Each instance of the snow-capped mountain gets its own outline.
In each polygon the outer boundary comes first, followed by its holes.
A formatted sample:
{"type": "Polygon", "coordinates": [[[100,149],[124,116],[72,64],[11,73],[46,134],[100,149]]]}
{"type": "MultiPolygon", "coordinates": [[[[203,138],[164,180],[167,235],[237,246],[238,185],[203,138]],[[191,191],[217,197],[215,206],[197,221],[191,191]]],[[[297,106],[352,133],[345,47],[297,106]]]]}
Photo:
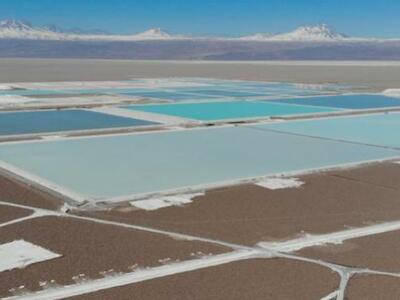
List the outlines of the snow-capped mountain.
{"type": "Polygon", "coordinates": [[[219,37],[192,37],[180,35],[172,35],[158,28],[154,28],[140,33],[130,35],[112,34],[97,30],[84,30],[77,28],[66,30],[56,25],[52,25],[40,27],[30,25],[29,23],[13,20],[4,20],[0,22],[0,39],[46,40],[67,41],[120,41],[163,40],[177,40],[222,41],[244,41],[277,42],[281,41],[294,42],[344,42],[367,41],[379,41],[379,39],[353,38],[336,32],[324,24],[313,26],[303,26],[298,28],[291,32],[278,34],[259,33],[252,35],[235,38],[219,37]]]}
{"type": "Polygon", "coordinates": [[[14,20],[4,20],[0,22],[0,38],[4,38],[27,39],[39,39],[39,37],[42,39],[57,39],[58,33],[49,30],[45,28],[41,28],[37,27],[37,28],[32,27],[30,24],[14,20]]]}
{"type": "Polygon", "coordinates": [[[99,32],[89,32],[81,29],[65,30],[55,25],[52,25],[44,27],[36,27],[24,22],[13,20],[4,20],[0,22],[0,38],[5,39],[22,39],[37,40],[82,41],[125,41],[148,40],[173,40],[186,38],[183,36],[175,36],[167,33],[158,28],[151,29],[141,33],[130,35],[121,35],[107,34],[99,32]]]}
{"type": "Polygon", "coordinates": [[[262,34],[260,33],[253,35],[243,37],[239,38],[242,40],[257,41],[339,41],[348,40],[352,39],[345,35],[336,32],[330,28],[325,24],[314,26],[303,26],[298,28],[293,31],[288,33],[276,34],[262,34]]]}
{"type": "Polygon", "coordinates": [[[300,27],[293,31],[288,33],[275,35],[273,38],[279,40],[303,41],[333,41],[342,40],[348,38],[346,35],[338,33],[331,29],[325,24],[315,26],[306,26],[300,27]]]}
{"type": "Polygon", "coordinates": [[[24,23],[19,21],[13,20],[1,20],[0,23],[0,28],[6,30],[13,30],[20,31],[27,30],[31,29],[31,27],[28,23],[24,23]]]}
{"type": "Polygon", "coordinates": [[[400,39],[381,39],[348,37],[335,31],[324,25],[300,27],[289,33],[273,34],[261,33],[243,37],[194,36],[171,35],[158,28],[148,30],[144,32],[130,35],[120,35],[76,28],[72,29],[61,28],[56,25],[51,25],[39,27],[22,22],[11,20],[0,21],[0,57],[51,58],[148,59],[183,60],[400,60],[400,39]]]}
{"type": "Polygon", "coordinates": [[[159,28],[154,28],[135,35],[136,38],[149,39],[171,39],[172,37],[170,34],[164,31],[163,31],[159,28]]]}

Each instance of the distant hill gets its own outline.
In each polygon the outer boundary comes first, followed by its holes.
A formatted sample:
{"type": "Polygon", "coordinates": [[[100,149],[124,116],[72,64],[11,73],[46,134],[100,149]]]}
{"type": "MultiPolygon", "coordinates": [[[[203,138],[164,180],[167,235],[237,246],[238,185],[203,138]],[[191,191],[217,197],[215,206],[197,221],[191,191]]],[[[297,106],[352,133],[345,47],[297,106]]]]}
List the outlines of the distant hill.
{"type": "Polygon", "coordinates": [[[338,33],[325,24],[314,26],[303,26],[298,28],[291,32],[274,34],[266,33],[259,33],[235,38],[221,37],[205,37],[178,35],[173,35],[159,28],[153,28],[142,32],[129,35],[112,34],[99,30],[86,30],[78,28],[68,29],[64,29],[54,24],[40,27],[31,25],[30,23],[16,20],[2,20],[0,23],[0,39],[18,39],[41,40],[74,41],[130,41],[153,40],[202,40],[227,41],[231,40],[248,41],[272,41],[321,42],[356,41],[377,40],[375,39],[370,39],[350,37],[344,34],[338,33]]]}
{"type": "Polygon", "coordinates": [[[195,37],[180,35],[174,35],[157,28],[130,35],[116,35],[97,30],[65,29],[52,25],[41,27],[32,26],[31,24],[14,20],[0,21],[0,57],[60,58],[99,58],[122,59],[163,59],[186,60],[400,60],[400,39],[382,39],[350,37],[336,32],[324,24],[316,26],[303,26],[291,32],[275,34],[261,33],[236,38],[218,37],[195,37]]]}
{"type": "Polygon", "coordinates": [[[304,26],[300,27],[293,31],[288,33],[276,34],[271,34],[259,33],[239,38],[242,40],[255,41],[319,41],[341,41],[350,40],[354,39],[342,34],[336,32],[325,24],[314,26],[304,26]]]}
{"type": "Polygon", "coordinates": [[[56,25],[52,25],[41,27],[33,26],[29,23],[15,20],[2,20],[0,23],[0,39],[10,39],[33,40],[43,40],[66,41],[125,41],[148,40],[182,39],[182,36],[174,36],[167,33],[158,28],[154,28],[140,33],[129,35],[119,35],[111,34],[98,30],[85,30],[77,28],[66,30],[56,25]]]}

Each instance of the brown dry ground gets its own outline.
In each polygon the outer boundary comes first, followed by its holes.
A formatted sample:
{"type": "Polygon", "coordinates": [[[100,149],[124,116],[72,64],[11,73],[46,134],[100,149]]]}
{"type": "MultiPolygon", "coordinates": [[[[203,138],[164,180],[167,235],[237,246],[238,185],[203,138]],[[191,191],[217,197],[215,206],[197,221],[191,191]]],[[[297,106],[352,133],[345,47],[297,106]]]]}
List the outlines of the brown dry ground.
{"type": "Polygon", "coordinates": [[[0,59],[0,82],[86,81],[123,80],[135,78],[174,77],[198,77],[268,81],[283,81],[303,83],[336,83],[369,85],[373,90],[380,90],[388,88],[396,88],[400,86],[400,64],[393,62],[347,62],[343,63],[337,62],[261,62],[224,62],[168,61],[150,61],[83,59],[11,59],[0,59]]]}
{"type": "Polygon", "coordinates": [[[9,289],[23,285],[30,290],[39,290],[39,281],[48,281],[53,280],[62,285],[73,283],[72,277],[81,274],[85,274],[90,278],[101,278],[100,272],[112,269],[118,272],[128,272],[130,266],[137,264],[142,267],[161,266],[160,259],[170,258],[174,260],[185,260],[193,258],[192,253],[201,252],[205,254],[217,254],[230,251],[232,249],[201,242],[175,240],[167,236],[115,226],[101,224],[69,218],[55,217],[42,217],[11,225],[1,229],[0,234],[1,244],[22,239],[62,255],[62,257],[29,266],[24,269],[16,269],[0,273],[0,297],[10,296],[9,289]]]}
{"type": "Polygon", "coordinates": [[[306,183],[302,187],[277,190],[271,190],[254,185],[243,185],[208,191],[204,196],[194,198],[192,203],[179,207],[170,207],[152,211],[147,211],[135,209],[117,208],[110,211],[91,213],[86,214],[97,217],[206,237],[242,244],[253,245],[261,241],[279,240],[293,238],[304,232],[318,234],[327,233],[345,229],[349,226],[363,226],[373,223],[400,219],[400,191],[394,188],[396,177],[400,187],[400,165],[384,164],[359,168],[352,172],[371,179],[369,183],[337,175],[343,173],[348,175],[347,171],[339,171],[307,175],[299,178],[306,183]],[[385,186],[378,180],[390,177],[393,182],[385,186]],[[371,183],[375,180],[371,174],[377,170],[377,184],[371,183]]]}
{"type": "Polygon", "coordinates": [[[347,287],[346,294],[346,299],[351,300],[395,300],[400,299],[400,278],[386,276],[376,275],[359,275],[350,279],[347,287]]]}
{"type": "Polygon", "coordinates": [[[400,163],[394,163],[389,162],[385,163],[373,164],[360,168],[354,168],[331,172],[335,175],[341,177],[363,182],[386,188],[391,188],[400,191],[400,163]]]}
{"type": "Polygon", "coordinates": [[[55,210],[61,207],[63,203],[62,200],[52,196],[46,193],[33,188],[27,184],[18,181],[4,176],[0,174],[0,201],[4,201],[19,204],[35,207],[47,209],[55,210]]]}
{"type": "MultiPolygon", "coordinates": [[[[195,198],[192,203],[181,207],[172,207],[151,211],[120,207],[108,212],[85,213],[92,216],[238,243],[252,245],[262,240],[266,241],[292,238],[303,232],[314,233],[327,233],[344,229],[348,226],[363,226],[378,222],[400,220],[400,165],[387,162],[348,169],[305,175],[299,178],[306,183],[301,188],[272,190],[250,184],[211,190],[203,196],[195,198]]],[[[125,228],[69,218],[53,217],[41,217],[5,227],[0,232],[0,244],[22,239],[63,255],[59,258],[20,269],[0,273],[0,297],[11,296],[10,289],[23,285],[30,290],[40,290],[39,282],[54,280],[61,285],[73,283],[72,277],[83,273],[90,278],[101,278],[100,272],[112,269],[118,272],[128,272],[130,266],[159,266],[162,259],[183,260],[191,259],[196,252],[219,254],[232,250],[220,246],[200,242],[178,241],[166,236],[125,228]]],[[[339,280],[337,274],[326,268],[313,264],[284,259],[252,259],[156,279],[81,296],[75,299],[318,299],[337,289],[339,280]]],[[[349,240],[342,244],[313,247],[301,250],[297,254],[315,259],[319,259],[347,266],[394,272],[400,272],[400,230],[349,240]]],[[[346,299],[397,299],[400,288],[399,279],[385,276],[357,276],[349,281],[346,299]]],[[[42,192],[31,189],[28,185],[0,176],[0,200],[46,208],[56,209],[61,202],[42,192]]],[[[0,221],[6,221],[29,214],[29,210],[11,208],[0,204],[0,221]]]]}
{"type": "Polygon", "coordinates": [[[247,299],[256,300],[305,299],[303,300],[319,299],[337,289],[339,284],[339,276],[328,269],[312,264],[292,260],[280,259],[251,259],[179,274],[151,280],[130,285],[89,294],[73,298],[74,300],[113,299],[167,300],[171,299],[178,300],[203,300],[208,299],[219,300],[240,300],[247,299]]]}
{"type": "Polygon", "coordinates": [[[368,268],[374,270],[393,272],[400,272],[400,258],[399,254],[400,250],[400,231],[395,231],[347,240],[341,244],[337,245],[331,245],[317,246],[304,249],[298,252],[300,255],[324,260],[342,265],[361,268],[368,268]]]}
{"type": "Polygon", "coordinates": [[[33,212],[34,211],[5,205],[0,205],[0,224],[3,223],[16,219],[28,216],[33,213],[33,212]]]}

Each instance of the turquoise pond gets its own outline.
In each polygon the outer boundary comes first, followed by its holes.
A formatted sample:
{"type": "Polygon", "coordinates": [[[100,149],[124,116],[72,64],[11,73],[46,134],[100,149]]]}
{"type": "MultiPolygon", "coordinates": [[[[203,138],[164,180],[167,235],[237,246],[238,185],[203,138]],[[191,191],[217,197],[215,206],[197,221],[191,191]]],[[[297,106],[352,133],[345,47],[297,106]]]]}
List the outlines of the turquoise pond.
{"type": "Polygon", "coordinates": [[[203,121],[228,120],[268,117],[274,116],[297,115],[313,114],[326,113],[338,111],[338,109],[332,108],[325,108],[296,105],[294,105],[256,101],[241,101],[229,101],[213,102],[195,103],[173,104],[145,105],[132,105],[123,107],[127,109],[162,114],[203,121]]]}
{"type": "Polygon", "coordinates": [[[62,94],[66,92],[59,90],[53,90],[33,89],[16,89],[14,90],[4,90],[0,91],[0,96],[3,95],[11,95],[26,96],[33,95],[31,96],[49,95],[53,95],[62,94]]]}
{"type": "Polygon", "coordinates": [[[141,134],[132,134],[20,143],[0,144],[0,161],[13,166],[46,181],[86,198],[96,199],[115,198],[189,187],[228,182],[240,179],[271,174],[291,172],[398,157],[400,151],[369,146],[274,132],[269,131],[260,126],[237,126],[141,134]]]}
{"type": "Polygon", "coordinates": [[[267,93],[262,93],[255,91],[257,90],[251,91],[238,90],[230,89],[195,89],[191,90],[186,90],[186,92],[194,94],[210,96],[217,97],[232,97],[236,98],[251,97],[260,97],[268,95],[267,93]]]}

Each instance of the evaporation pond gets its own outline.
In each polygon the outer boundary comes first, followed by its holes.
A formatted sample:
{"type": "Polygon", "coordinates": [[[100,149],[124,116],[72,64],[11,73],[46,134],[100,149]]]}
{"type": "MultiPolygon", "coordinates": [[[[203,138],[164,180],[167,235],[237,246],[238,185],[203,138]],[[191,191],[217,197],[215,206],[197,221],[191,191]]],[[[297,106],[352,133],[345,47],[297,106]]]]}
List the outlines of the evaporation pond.
{"type": "Polygon", "coordinates": [[[278,116],[293,115],[316,114],[333,112],[337,111],[336,109],[284,104],[272,103],[261,101],[223,101],[219,102],[188,103],[180,104],[139,105],[125,106],[126,109],[142,111],[162,114],[197,120],[204,121],[244,119],[278,116]]]}
{"type": "Polygon", "coordinates": [[[396,98],[388,97],[383,95],[361,94],[355,94],[353,95],[325,96],[321,96],[302,98],[283,99],[275,101],[281,103],[316,106],[325,107],[337,108],[350,109],[375,109],[379,108],[400,107],[400,98],[396,98]]]}
{"type": "Polygon", "coordinates": [[[115,135],[0,144],[0,161],[3,167],[10,169],[10,165],[25,172],[21,175],[38,182],[46,181],[51,189],[55,184],[72,194],[94,199],[116,198],[161,191],[228,182],[245,178],[319,168],[396,157],[400,152],[395,150],[272,132],[253,126],[226,127],[182,130],[166,132],[115,135]]]}
{"type": "Polygon", "coordinates": [[[11,135],[26,134],[43,133],[67,131],[87,130],[136,126],[150,125],[155,124],[147,121],[116,116],[101,113],[85,110],[54,110],[32,111],[10,112],[0,112],[0,135],[11,135]]]}
{"type": "Polygon", "coordinates": [[[386,147],[400,148],[400,113],[383,114],[375,114],[359,116],[343,117],[337,117],[325,119],[288,122],[272,124],[262,125],[260,127],[267,129],[290,133],[344,141],[353,142],[386,147]]]}

